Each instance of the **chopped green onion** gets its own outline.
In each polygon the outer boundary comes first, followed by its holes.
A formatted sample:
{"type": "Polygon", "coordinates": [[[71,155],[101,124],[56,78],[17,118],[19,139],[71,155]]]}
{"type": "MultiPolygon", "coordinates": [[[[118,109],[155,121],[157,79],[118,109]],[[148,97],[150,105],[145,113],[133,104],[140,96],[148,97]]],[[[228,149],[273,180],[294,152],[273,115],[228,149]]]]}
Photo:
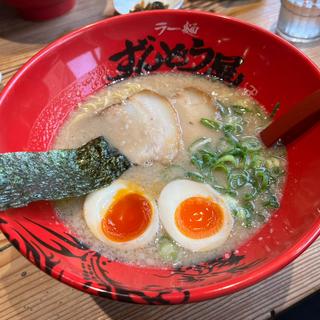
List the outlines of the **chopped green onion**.
{"type": "Polygon", "coordinates": [[[199,173],[195,172],[187,172],[186,175],[186,177],[194,181],[199,182],[205,182],[205,178],[199,173]]]}
{"type": "Polygon", "coordinates": [[[240,115],[242,115],[246,113],[252,112],[253,111],[243,106],[239,105],[232,105],[231,108],[234,113],[240,115]]]}
{"type": "Polygon", "coordinates": [[[263,192],[267,190],[269,186],[269,172],[265,169],[260,169],[260,168],[255,170],[253,179],[253,186],[257,188],[259,191],[263,192]]]}
{"type": "Polygon", "coordinates": [[[193,153],[199,149],[199,148],[204,146],[212,142],[212,138],[208,138],[202,137],[193,142],[189,147],[189,149],[188,149],[190,153],[193,153]]]}
{"type": "Polygon", "coordinates": [[[261,149],[262,147],[261,143],[258,138],[257,138],[253,136],[248,136],[241,139],[241,145],[247,149],[249,151],[257,151],[261,149]]]}
{"type": "Polygon", "coordinates": [[[245,171],[241,173],[233,173],[229,174],[228,179],[229,186],[233,189],[237,189],[240,188],[246,184],[249,180],[249,176],[247,172],[245,171]]]}
{"type": "Polygon", "coordinates": [[[251,215],[253,212],[254,214],[255,208],[255,206],[253,202],[251,201],[246,201],[243,206],[243,207],[249,211],[251,215]]]}
{"type": "Polygon", "coordinates": [[[221,137],[217,145],[217,150],[222,154],[229,154],[232,149],[232,148],[229,143],[228,143],[224,137],[222,139],[221,137]]]}
{"type": "Polygon", "coordinates": [[[242,133],[244,129],[243,128],[240,124],[235,124],[234,127],[234,133],[239,135],[240,134],[242,133]]]}
{"type": "Polygon", "coordinates": [[[235,147],[227,153],[243,158],[244,160],[247,155],[247,150],[244,149],[238,146],[235,147]]]}
{"type": "Polygon", "coordinates": [[[237,167],[238,165],[238,161],[233,155],[230,154],[224,155],[217,159],[216,164],[226,163],[230,163],[234,166],[237,167]]]}
{"type": "Polygon", "coordinates": [[[219,77],[215,76],[211,76],[209,77],[210,81],[215,82],[219,80],[220,82],[221,79],[219,77]]]}
{"type": "Polygon", "coordinates": [[[243,168],[246,169],[250,168],[252,160],[251,156],[249,155],[251,154],[245,153],[244,154],[243,160],[244,158],[243,164],[243,168]]]}
{"type": "Polygon", "coordinates": [[[214,184],[213,186],[212,184],[212,187],[222,193],[226,193],[228,191],[227,188],[224,187],[219,185],[214,184]]]}
{"type": "Polygon", "coordinates": [[[200,150],[199,153],[201,155],[204,166],[211,167],[216,161],[217,157],[216,153],[211,152],[206,150],[200,150]]]}
{"type": "Polygon", "coordinates": [[[233,210],[232,211],[233,215],[241,221],[242,221],[242,225],[248,228],[252,227],[252,218],[253,220],[252,211],[251,213],[249,209],[242,207],[240,207],[233,210]]]}
{"type": "Polygon", "coordinates": [[[214,184],[210,185],[215,189],[221,193],[223,193],[229,195],[233,197],[237,197],[238,193],[236,192],[238,191],[232,190],[229,188],[224,187],[219,185],[214,184]]]}
{"type": "Polygon", "coordinates": [[[217,99],[216,98],[215,103],[220,114],[223,116],[230,114],[230,109],[221,102],[221,101],[217,99]]]}
{"type": "Polygon", "coordinates": [[[201,118],[200,123],[206,127],[212,129],[216,130],[220,130],[221,129],[221,125],[218,121],[212,120],[205,118],[201,118]]]}
{"type": "Polygon", "coordinates": [[[229,132],[225,132],[224,134],[227,142],[231,145],[238,145],[239,143],[239,139],[233,135],[233,134],[229,132]]]}
{"type": "Polygon", "coordinates": [[[199,169],[202,169],[203,167],[203,162],[202,158],[199,154],[195,153],[197,154],[193,154],[191,157],[191,163],[199,169]]]}
{"type": "Polygon", "coordinates": [[[263,163],[263,159],[260,155],[256,154],[255,153],[252,157],[250,165],[250,167],[255,168],[259,168],[261,167],[263,163]]]}
{"type": "Polygon", "coordinates": [[[245,227],[249,228],[252,227],[252,223],[254,212],[254,207],[252,210],[250,207],[246,206],[244,208],[246,212],[246,216],[244,222],[245,227]]]}
{"type": "Polygon", "coordinates": [[[213,167],[213,170],[217,170],[221,169],[227,174],[229,174],[230,169],[225,165],[222,163],[218,164],[213,167]]]}
{"type": "Polygon", "coordinates": [[[280,107],[280,102],[277,102],[272,110],[270,114],[270,117],[273,118],[276,114],[278,111],[280,107]]]}
{"type": "Polygon", "coordinates": [[[177,259],[179,250],[178,246],[174,244],[171,240],[166,237],[162,237],[159,241],[158,245],[159,251],[160,256],[165,260],[170,261],[174,261],[177,259]]]}
{"type": "Polygon", "coordinates": [[[241,116],[237,115],[229,115],[224,118],[224,123],[229,124],[241,124],[241,126],[244,122],[244,121],[241,116]]]}
{"type": "Polygon", "coordinates": [[[223,126],[223,129],[224,133],[230,133],[228,132],[233,133],[234,133],[234,126],[230,124],[227,124],[223,126]]]}
{"type": "Polygon", "coordinates": [[[253,200],[257,197],[258,193],[258,191],[255,187],[251,186],[251,192],[249,193],[245,193],[243,197],[244,200],[247,201],[253,200]]]}
{"type": "Polygon", "coordinates": [[[248,216],[244,221],[244,226],[247,228],[252,228],[252,221],[253,217],[252,216],[248,216]]]}
{"type": "Polygon", "coordinates": [[[225,134],[227,133],[240,134],[243,132],[243,128],[240,124],[234,123],[236,124],[227,124],[222,127],[224,128],[222,128],[225,134]]]}
{"type": "Polygon", "coordinates": [[[226,189],[225,193],[228,195],[232,196],[233,197],[237,197],[238,196],[238,192],[236,190],[228,189],[230,188],[226,189]]]}
{"type": "Polygon", "coordinates": [[[271,167],[271,171],[270,169],[272,175],[276,176],[274,177],[279,177],[285,174],[285,170],[283,168],[279,167],[273,167],[272,169],[271,167]]]}
{"type": "Polygon", "coordinates": [[[237,208],[234,208],[232,211],[233,215],[241,220],[245,220],[247,215],[247,210],[241,207],[237,208]]]}
{"type": "MultiPolygon", "coordinates": [[[[230,209],[245,227],[252,227],[254,223],[258,222],[268,216],[268,210],[277,208],[279,205],[278,199],[273,195],[274,191],[274,186],[280,181],[278,177],[284,174],[284,161],[285,153],[282,159],[279,155],[280,147],[275,156],[264,150],[261,140],[257,136],[253,135],[243,136],[243,132],[248,129],[248,122],[243,115],[250,113],[254,113],[258,116],[259,110],[249,109],[240,105],[225,105],[220,101],[216,99],[215,103],[220,113],[221,118],[215,120],[203,118],[199,121],[206,127],[218,131],[223,135],[217,142],[212,143],[213,139],[203,137],[195,141],[190,145],[189,150],[191,154],[191,161],[195,167],[195,172],[189,172],[185,174],[191,180],[207,183],[219,192],[231,198],[236,197],[241,193],[241,205],[236,202],[236,204],[230,205],[230,209]],[[222,174],[216,172],[222,170],[222,174]],[[259,203],[257,210],[255,206],[259,203]]],[[[262,112],[259,116],[266,120],[269,119],[262,112]]]]}
{"type": "Polygon", "coordinates": [[[273,208],[275,209],[280,207],[280,204],[276,196],[275,195],[271,195],[268,201],[264,202],[263,205],[264,207],[269,208],[273,208]]]}

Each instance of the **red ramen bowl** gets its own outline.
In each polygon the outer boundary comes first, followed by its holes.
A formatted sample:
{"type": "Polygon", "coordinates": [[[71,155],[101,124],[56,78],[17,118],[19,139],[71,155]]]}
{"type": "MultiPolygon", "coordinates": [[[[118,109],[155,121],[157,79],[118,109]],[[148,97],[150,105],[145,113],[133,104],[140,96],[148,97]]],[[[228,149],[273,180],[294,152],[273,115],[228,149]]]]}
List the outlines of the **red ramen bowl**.
{"type": "MultiPolygon", "coordinates": [[[[269,111],[280,100],[281,106],[278,116],[288,111],[288,107],[320,87],[320,73],[318,68],[297,49],[280,38],[258,27],[230,18],[200,12],[166,11],[145,12],[116,17],[93,24],[71,33],[54,42],[26,63],[7,85],[0,96],[0,152],[29,151],[41,151],[50,149],[55,136],[68,115],[87,97],[114,80],[135,76],[143,72],[165,72],[170,70],[212,75],[221,78],[226,82],[244,88],[269,111]]],[[[53,206],[50,202],[35,202],[24,208],[8,210],[0,214],[0,227],[11,243],[35,265],[53,277],[87,293],[116,300],[148,304],[173,304],[199,301],[231,293],[251,285],[269,276],[282,268],[304,251],[320,234],[320,153],[317,147],[320,134],[320,125],[316,125],[288,147],[288,174],[280,207],[264,227],[245,243],[223,256],[197,265],[172,268],[141,267],[112,261],[80,243],[76,235],[66,228],[57,216],[53,206]]]]}

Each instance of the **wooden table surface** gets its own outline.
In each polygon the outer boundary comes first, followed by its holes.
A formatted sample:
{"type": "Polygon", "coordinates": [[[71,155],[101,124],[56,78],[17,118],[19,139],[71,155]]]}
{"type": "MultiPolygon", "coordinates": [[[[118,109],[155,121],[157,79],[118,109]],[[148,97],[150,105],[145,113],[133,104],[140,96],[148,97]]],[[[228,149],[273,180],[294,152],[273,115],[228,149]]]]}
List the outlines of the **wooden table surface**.
{"type": "MultiPolygon", "coordinates": [[[[84,294],[53,279],[39,270],[17,252],[5,239],[0,232],[0,320],[15,319],[32,320],[39,319],[52,320],[57,319],[61,320],[74,319],[80,320],[103,319],[115,320],[130,319],[170,319],[181,320],[206,319],[210,320],[217,319],[267,319],[308,295],[320,289],[320,238],[309,249],[291,264],[273,276],[253,286],[234,294],[213,300],[195,304],[172,306],[150,306],[132,305],[101,299],[84,294]]],[[[65,16],[45,22],[40,23],[24,21],[18,18],[12,10],[0,3],[0,71],[3,76],[3,85],[9,80],[21,65],[45,45],[62,35],[76,28],[102,19],[105,0],[78,0],[74,9],[65,16]]],[[[274,30],[278,14],[280,1],[274,0],[218,1],[190,0],[185,2],[185,8],[210,10],[246,20],[270,30],[274,30]]],[[[299,46],[319,67],[320,64],[320,42],[299,46]]]]}

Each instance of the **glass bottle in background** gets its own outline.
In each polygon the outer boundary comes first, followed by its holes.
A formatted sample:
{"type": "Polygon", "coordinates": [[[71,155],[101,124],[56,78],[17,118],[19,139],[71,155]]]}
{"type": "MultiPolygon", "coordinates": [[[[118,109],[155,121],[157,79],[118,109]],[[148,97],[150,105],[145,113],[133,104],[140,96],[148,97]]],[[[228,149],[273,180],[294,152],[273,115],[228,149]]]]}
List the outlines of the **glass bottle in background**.
{"type": "Polygon", "coordinates": [[[276,30],[277,33],[284,38],[292,42],[309,42],[314,41],[320,39],[320,0],[281,0],[281,5],[278,22],[276,30]]]}

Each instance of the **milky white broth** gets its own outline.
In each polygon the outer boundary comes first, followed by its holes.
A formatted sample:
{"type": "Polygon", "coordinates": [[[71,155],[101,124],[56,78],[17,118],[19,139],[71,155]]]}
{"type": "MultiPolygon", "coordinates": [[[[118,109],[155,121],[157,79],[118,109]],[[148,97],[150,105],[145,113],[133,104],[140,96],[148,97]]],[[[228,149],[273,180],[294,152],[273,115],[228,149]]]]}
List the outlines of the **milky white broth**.
{"type": "MultiPolygon", "coordinates": [[[[113,105],[118,104],[134,94],[145,89],[151,90],[167,98],[174,105],[178,98],[184,99],[181,95],[187,88],[203,91],[214,99],[218,98],[225,105],[240,105],[254,112],[243,115],[247,124],[244,129],[243,136],[256,135],[269,121],[255,100],[246,95],[244,91],[230,87],[219,81],[214,81],[200,76],[172,73],[166,73],[131,78],[108,86],[92,96],[75,110],[61,128],[55,142],[55,149],[79,147],[95,137],[103,136],[120,150],[125,135],[130,135],[130,128],[123,134],[110,141],[108,137],[110,130],[117,132],[117,126],[112,127],[109,120],[107,129],[101,111],[113,105]]],[[[256,203],[256,211],[260,213],[253,219],[251,228],[245,227],[241,221],[235,218],[234,228],[226,242],[220,248],[206,252],[192,252],[179,247],[178,258],[174,261],[166,261],[158,254],[158,241],[165,232],[161,226],[157,238],[146,247],[133,250],[124,251],[113,249],[94,237],[85,223],[82,210],[84,197],[57,202],[56,206],[60,218],[81,241],[107,257],[129,263],[144,265],[162,266],[172,264],[191,264],[210,259],[235,249],[252,235],[269,217],[272,211],[256,203]]],[[[187,150],[190,144],[197,139],[203,137],[211,137],[213,145],[219,142],[223,134],[219,131],[207,128],[200,123],[199,109],[195,108],[193,112],[181,124],[185,133],[183,137],[183,143],[176,157],[169,163],[164,164],[154,163],[132,167],[122,175],[122,179],[133,181],[141,186],[152,196],[157,199],[163,187],[169,182],[177,178],[184,178],[187,171],[195,171],[195,167],[190,162],[190,155],[187,150]]],[[[274,156],[278,158],[282,166],[285,167],[285,151],[283,147],[275,149],[261,151],[266,155],[274,156]]],[[[275,186],[272,187],[272,191],[280,200],[284,177],[281,176],[275,186]]],[[[214,103],[210,112],[207,116],[212,119],[216,116],[214,103]]],[[[218,182],[223,173],[215,172],[215,177],[218,182]]],[[[244,192],[239,189],[239,197],[244,192]]],[[[138,144],[144,141],[137,141],[138,144]]]]}

